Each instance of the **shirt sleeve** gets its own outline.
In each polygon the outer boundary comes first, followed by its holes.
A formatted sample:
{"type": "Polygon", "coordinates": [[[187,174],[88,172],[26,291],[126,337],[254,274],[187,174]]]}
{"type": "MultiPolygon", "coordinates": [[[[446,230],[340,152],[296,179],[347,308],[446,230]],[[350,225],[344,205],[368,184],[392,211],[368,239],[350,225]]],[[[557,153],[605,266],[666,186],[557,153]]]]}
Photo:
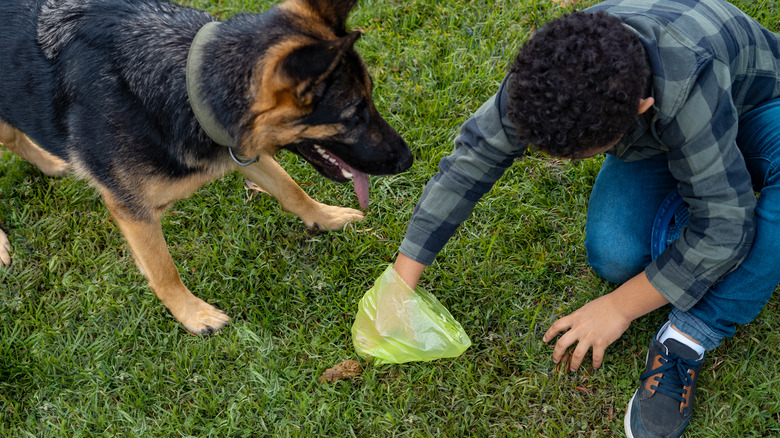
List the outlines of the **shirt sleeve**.
{"type": "Polygon", "coordinates": [[[668,156],[670,172],[678,181],[678,190],[689,208],[690,215],[688,225],[679,238],[648,266],[645,272],[650,282],[676,307],[684,311],[691,309],[717,280],[734,268],[746,257],[754,238],[754,212],[756,201],[747,167],[736,143],[738,124],[738,114],[729,89],[721,84],[731,84],[729,68],[720,61],[711,59],[702,62],[687,98],[674,118],[659,134],[663,142],[671,146],[668,156]]]}
{"type": "Polygon", "coordinates": [[[427,184],[414,210],[405,235],[400,247],[400,252],[419,263],[430,265],[461,223],[466,220],[481,197],[489,191],[515,159],[523,155],[526,146],[516,142],[516,131],[507,116],[506,103],[506,77],[496,94],[489,99],[462,125],[456,138],[453,152],[439,162],[439,171],[427,184]]]}

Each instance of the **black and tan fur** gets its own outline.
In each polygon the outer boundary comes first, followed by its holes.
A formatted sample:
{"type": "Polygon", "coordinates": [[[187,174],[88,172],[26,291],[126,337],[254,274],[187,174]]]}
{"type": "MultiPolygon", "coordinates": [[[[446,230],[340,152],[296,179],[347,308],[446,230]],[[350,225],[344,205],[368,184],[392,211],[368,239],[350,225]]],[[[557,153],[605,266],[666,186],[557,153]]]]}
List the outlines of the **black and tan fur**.
{"type": "MultiPolygon", "coordinates": [[[[299,216],[307,226],[334,230],[363,217],[359,210],[321,204],[309,198],[273,158],[283,147],[301,155],[324,175],[340,182],[350,179],[348,173],[393,174],[411,166],[411,155],[405,143],[377,112],[371,99],[371,80],[353,45],[360,34],[347,32],[344,23],[356,0],[286,0],[262,14],[240,14],[219,25],[215,38],[204,45],[205,57],[199,75],[203,100],[230,135],[235,156],[256,162],[246,167],[237,166],[226,148],[209,139],[192,112],[186,86],[185,67],[191,42],[203,25],[216,19],[204,12],[156,0],[1,0],[0,15],[0,140],[7,148],[36,165],[50,176],[72,172],[91,181],[102,195],[149,284],[178,321],[193,333],[208,333],[221,328],[230,320],[224,313],[194,296],[180,279],[161,231],[161,215],[175,202],[188,196],[205,184],[235,169],[278,199],[283,208],[299,216]]],[[[10,265],[10,247],[6,235],[0,230],[0,265],[10,265]]]]}

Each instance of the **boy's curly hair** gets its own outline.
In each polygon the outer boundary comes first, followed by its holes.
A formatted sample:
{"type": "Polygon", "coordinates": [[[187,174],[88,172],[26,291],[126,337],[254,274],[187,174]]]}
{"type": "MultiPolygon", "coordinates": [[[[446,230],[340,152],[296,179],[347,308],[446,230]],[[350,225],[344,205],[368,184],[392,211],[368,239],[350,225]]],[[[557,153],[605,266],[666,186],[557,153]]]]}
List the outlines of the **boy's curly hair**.
{"type": "Polygon", "coordinates": [[[637,36],[623,26],[620,20],[602,11],[594,12],[575,12],[548,23],[523,45],[510,69],[511,76],[508,82],[508,108],[510,120],[517,125],[519,139],[523,142],[537,147],[553,156],[572,157],[590,149],[608,146],[624,135],[636,119],[639,101],[643,96],[647,79],[650,73],[645,61],[645,52],[637,36]]]}

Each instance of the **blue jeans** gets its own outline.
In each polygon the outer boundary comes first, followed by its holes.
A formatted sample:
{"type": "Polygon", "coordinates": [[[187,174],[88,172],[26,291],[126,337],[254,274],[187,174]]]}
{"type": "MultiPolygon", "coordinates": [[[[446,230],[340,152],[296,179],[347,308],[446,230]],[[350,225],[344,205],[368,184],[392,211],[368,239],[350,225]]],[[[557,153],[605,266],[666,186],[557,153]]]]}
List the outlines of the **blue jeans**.
{"type": "MultiPolygon", "coordinates": [[[[759,194],[756,210],[756,233],[753,245],[744,261],[712,286],[699,302],[685,312],[672,308],[669,318],[676,327],[696,340],[708,350],[714,349],[727,337],[733,336],[737,324],[746,324],[756,317],[780,282],[780,99],[775,99],[751,111],[740,118],[737,142],[744,156],[754,188],[759,194]]],[[[606,158],[592,191],[588,211],[586,231],[586,243],[588,262],[600,276],[611,282],[622,283],[643,271],[650,262],[650,241],[652,222],[665,196],[676,187],[676,181],[668,170],[666,156],[661,156],[634,162],[623,162],[610,155],[606,158]]]]}

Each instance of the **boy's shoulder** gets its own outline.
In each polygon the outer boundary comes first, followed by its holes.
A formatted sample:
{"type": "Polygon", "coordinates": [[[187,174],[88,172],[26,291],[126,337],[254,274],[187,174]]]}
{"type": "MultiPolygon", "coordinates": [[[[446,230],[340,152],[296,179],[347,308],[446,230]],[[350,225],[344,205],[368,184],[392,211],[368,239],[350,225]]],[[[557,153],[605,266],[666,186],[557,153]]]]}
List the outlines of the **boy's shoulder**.
{"type": "Polygon", "coordinates": [[[589,11],[604,11],[619,18],[627,28],[636,33],[645,48],[653,75],[653,85],[659,116],[673,118],[683,107],[699,76],[707,72],[707,67],[717,63],[734,68],[747,63],[734,64],[731,60],[739,58],[768,64],[770,72],[778,62],[771,56],[767,59],[756,59],[756,53],[770,53],[769,47],[780,47],[780,39],[735,6],[723,0],[609,0],[590,7],[589,11]]]}
{"type": "Polygon", "coordinates": [[[622,11],[625,13],[636,13],[641,14],[645,13],[673,19],[682,14],[690,14],[693,10],[703,14],[711,13],[722,14],[725,10],[729,15],[737,12],[741,12],[737,7],[724,0],[605,0],[587,9],[592,10],[609,10],[622,11]]]}

